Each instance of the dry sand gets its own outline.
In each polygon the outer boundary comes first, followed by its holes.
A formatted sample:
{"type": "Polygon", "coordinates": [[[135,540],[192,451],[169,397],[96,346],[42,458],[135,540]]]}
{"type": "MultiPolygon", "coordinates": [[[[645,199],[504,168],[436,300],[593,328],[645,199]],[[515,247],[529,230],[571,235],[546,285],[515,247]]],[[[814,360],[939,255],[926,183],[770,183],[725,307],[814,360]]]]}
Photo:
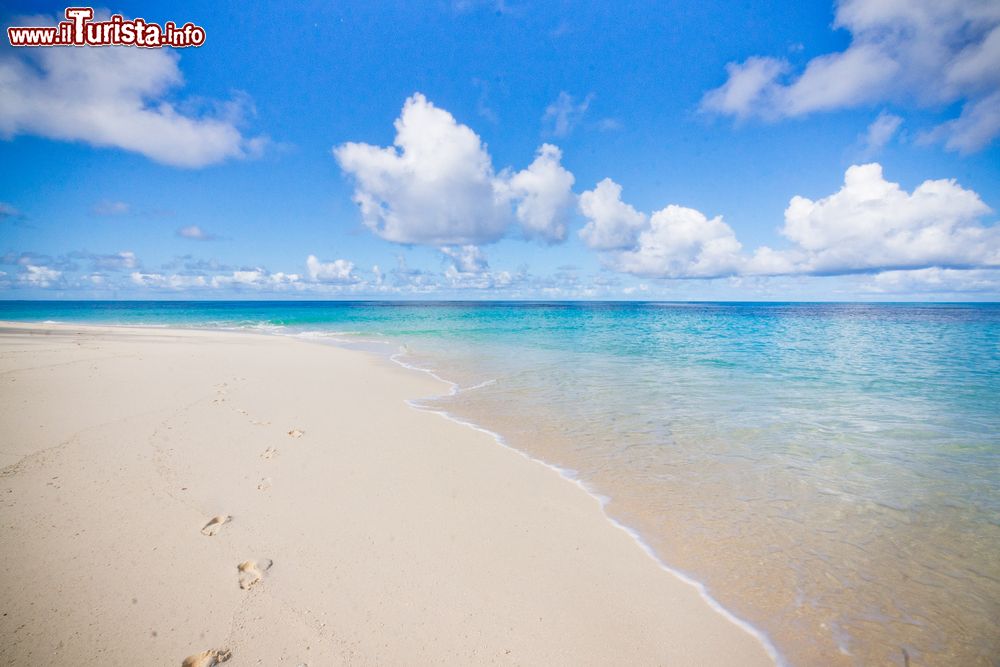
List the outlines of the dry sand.
{"type": "Polygon", "coordinates": [[[229,658],[227,665],[428,664],[574,664],[773,665],[759,640],[712,608],[694,587],[661,568],[630,536],[607,521],[596,501],[556,472],[496,443],[491,436],[407,405],[405,399],[442,393],[447,387],[424,374],[395,367],[366,354],[285,338],[241,333],[9,324],[0,327],[0,663],[16,665],[210,665],[229,658]]]}

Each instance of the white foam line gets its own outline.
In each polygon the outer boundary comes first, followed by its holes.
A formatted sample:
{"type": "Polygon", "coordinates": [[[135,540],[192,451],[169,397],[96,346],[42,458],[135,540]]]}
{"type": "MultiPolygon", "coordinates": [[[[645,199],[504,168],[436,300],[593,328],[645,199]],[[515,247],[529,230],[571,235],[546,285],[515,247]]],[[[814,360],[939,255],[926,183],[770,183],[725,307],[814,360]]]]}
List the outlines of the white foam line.
{"type": "MultiPolygon", "coordinates": [[[[399,357],[406,353],[405,349],[391,355],[388,359],[407,369],[423,372],[443,383],[449,385],[449,390],[448,395],[453,396],[459,392],[459,387],[458,383],[443,378],[431,370],[413,365],[403,361],[399,357]]],[[[414,404],[413,407],[419,407],[414,404]]]]}
{"type": "Polygon", "coordinates": [[[460,388],[457,392],[463,393],[480,389],[489,386],[493,385],[497,383],[497,379],[490,379],[469,387],[460,388]]]}
{"type": "MultiPolygon", "coordinates": [[[[520,455],[531,462],[541,465],[556,473],[564,480],[573,484],[596,501],[605,519],[631,537],[641,550],[661,568],[696,589],[702,599],[715,611],[757,640],[762,646],[778,667],[788,667],[786,663],[768,637],[754,626],[731,612],[712,597],[703,583],[676,569],[671,567],[659,558],[647,542],[633,529],[623,524],[608,514],[606,507],[610,499],[592,490],[569,469],[560,467],[535,457],[524,451],[512,446],[499,434],[469,421],[459,418],[444,410],[426,407],[418,404],[419,399],[405,401],[412,408],[437,414],[453,422],[491,436],[497,444],[520,455]]],[[[390,356],[390,360],[406,368],[423,372],[451,386],[448,395],[452,396],[462,391],[457,383],[445,379],[430,370],[407,363],[397,358],[406,351],[401,351],[390,356]]],[[[496,381],[491,380],[469,388],[470,390],[496,381]]]]}

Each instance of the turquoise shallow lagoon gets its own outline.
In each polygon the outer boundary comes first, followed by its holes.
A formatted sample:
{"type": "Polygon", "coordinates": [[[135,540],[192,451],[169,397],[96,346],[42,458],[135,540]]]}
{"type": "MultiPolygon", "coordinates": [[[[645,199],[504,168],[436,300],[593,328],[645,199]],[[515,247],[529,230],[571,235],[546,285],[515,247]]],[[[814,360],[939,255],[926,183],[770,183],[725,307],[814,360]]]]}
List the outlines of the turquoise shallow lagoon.
{"type": "Polygon", "coordinates": [[[423,402],[500,433],[509,444],[569,471],[608,500],[607,513],[640,533],[664,562],[704,582],[717,600],[767,633],[792,664],[993,664],[1000,647],[1000,304],[504,303],[200,302],[0,302],[0,319],[250,329],[340,343],[376,341],[405,363],[429,369],[459,385],[456,394],[423,402]]]}

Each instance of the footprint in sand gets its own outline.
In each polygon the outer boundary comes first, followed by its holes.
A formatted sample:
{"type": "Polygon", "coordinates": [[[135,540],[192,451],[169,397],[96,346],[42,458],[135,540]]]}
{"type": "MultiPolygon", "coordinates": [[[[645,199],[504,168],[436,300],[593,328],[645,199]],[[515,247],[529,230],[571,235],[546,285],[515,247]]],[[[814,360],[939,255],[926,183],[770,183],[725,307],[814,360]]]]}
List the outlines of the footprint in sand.
{"type": "Polygon", "coordinates": [[[239,575],[239,585],[241,589],[248,590],[260,582],[263,578],[264,574],[272,565],[272,561],[266,559],[259,562],[252,560],[247,560],[239,564],[237,567],[239,575]]]}
{"type": "Polygon", "coordinates": [[[296,439],[302,437],[303,434],[304,436],[304,431],[297,429],[293,429],[288,432],[288,436],[289,436],[296,439]]]}
{"type": "Polygon", "coordinates": [[[252,425],[261,426],[266,426],[271,424],[271,422],[269,421],[263,421],[255,420],[251,419],[251,423],[252,425]]]}
{"type": "Polygon", "coordinates": [[[272,486],[272,482],[271,478],[267,477],[262,479],[261,480],[256,488],[261,491],[265,491],[269,490],[272,486]]]}
{"type": "Polygon", "coordinates": [[[212,667],[220,663],[228,661],[231,657],[231,651],[223,649],[210,649],[187,657],[182,663],[182,667],[212,667]]]}
{"type": "Polygon", "coordinates": [[[270,459],[274,457],[278,452],[274,447],[269,447],[261,454],[261,458],[270,459]]]}
{"type": "Polygon", "coordinates": [[[231,516],[227,515],[217,515],[207,522],[201,530],[202,535],[213,536],[217,534],[223,525],[231,520],[231,516]]]}

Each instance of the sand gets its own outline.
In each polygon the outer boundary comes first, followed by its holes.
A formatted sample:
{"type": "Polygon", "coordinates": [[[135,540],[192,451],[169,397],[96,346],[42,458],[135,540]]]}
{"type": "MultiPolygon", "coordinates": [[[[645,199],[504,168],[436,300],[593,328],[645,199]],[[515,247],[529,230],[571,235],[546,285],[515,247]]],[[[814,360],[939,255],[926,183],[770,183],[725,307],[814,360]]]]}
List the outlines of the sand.
{"type": "Polygon", "coordinates": [[[490,435],[408,405],[405,400],[444,392],[444,383],[367,354],[288,338],[246,333],[0,323],[0,663],[16,665],[187,665],[476,664],[575,664],[763,665],[775,663],[757,637],[712,607],[696,588],[661,567],[631,536],[607,520],[594,498],[555,471],[498,444],[490,435]]]}

